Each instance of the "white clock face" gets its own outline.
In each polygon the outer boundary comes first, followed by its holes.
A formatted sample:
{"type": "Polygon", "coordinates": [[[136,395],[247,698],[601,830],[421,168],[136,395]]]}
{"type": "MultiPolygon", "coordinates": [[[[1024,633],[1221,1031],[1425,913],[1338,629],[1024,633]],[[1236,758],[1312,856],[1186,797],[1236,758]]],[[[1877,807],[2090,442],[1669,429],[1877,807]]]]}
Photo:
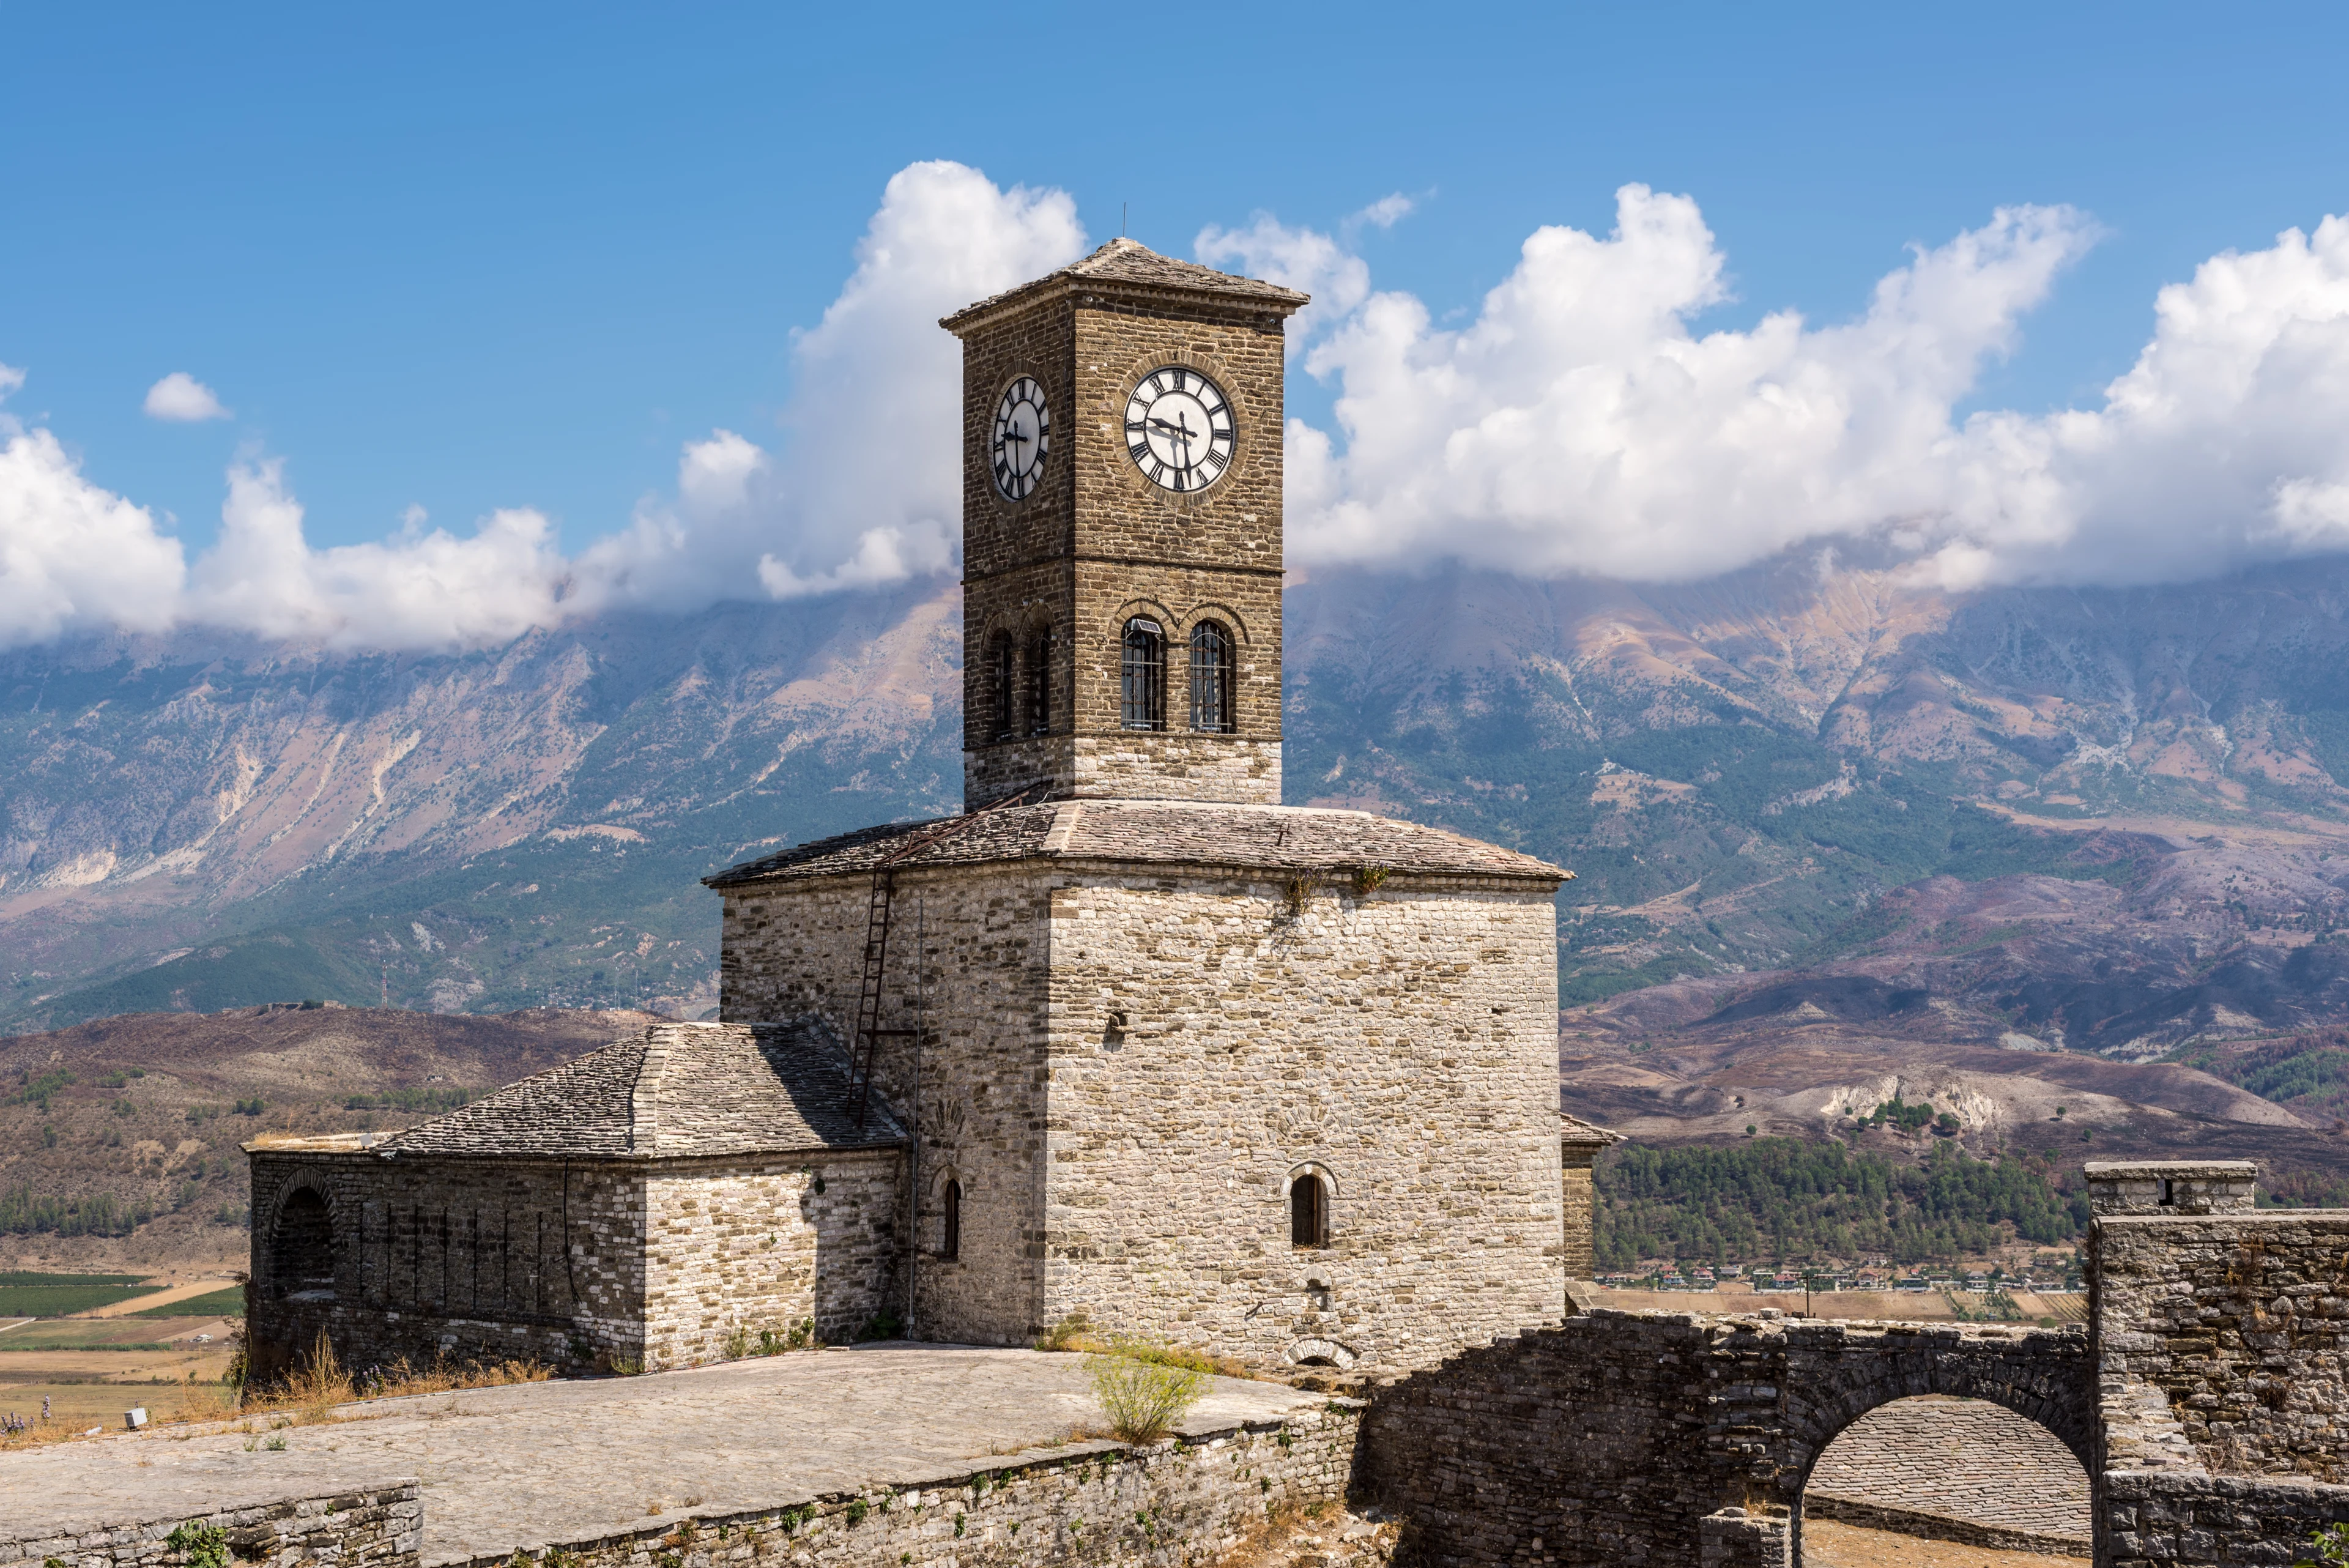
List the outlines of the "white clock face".
{"type": "Polygon", "coordinates": [[[996,486],[1006,498],[1015,501],[1025,499],[1040,481],[1049,450],[1050,416],[1043,389],[1034,379],[1023,376],[1013,381],[1001,396],[993,423],[989,463],[996,486]]]}
{"type": "Polygon", "coordinates": [[[1227,470],[1233,459],[1236,436],[1233,410],[1219,387],[1196,371],[1179,366],[1163,368],[1143,378],[1133,391],[1126,409],[1124,429],[1129,453],[1144,476],[1162,488],[1179,493],[1195,492],[1213,483],[1227,470]]]}

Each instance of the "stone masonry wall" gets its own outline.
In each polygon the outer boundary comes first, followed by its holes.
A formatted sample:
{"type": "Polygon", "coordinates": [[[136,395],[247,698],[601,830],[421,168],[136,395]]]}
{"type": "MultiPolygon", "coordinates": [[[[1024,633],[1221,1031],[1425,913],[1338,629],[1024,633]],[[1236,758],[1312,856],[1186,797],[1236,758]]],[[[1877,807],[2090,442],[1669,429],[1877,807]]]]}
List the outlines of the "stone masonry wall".
{"type": "Polygon", "coordinates": [[[2349,1210],[2286,1211],[2183,1218],[2102,1216],[2090,1227],[2089,1255],[2107,1469],[2174,1469],[2241,1475],[2298,1474],[2331,1482],[2349,1477],[2349,1210]]]}
{"type": "MultiPolygon", "coordinates": [[[[1321,887],[1294,913],[1285,884],[1195,873],[1060,864],[910,871],[898,877],[893,953],[911,953],[916,919],[926,926],[927,1040],[922,1058],[915,1332],[926,1338],[1020,1344],[1069,1312],[1205,1348],[1272,1362],[1308,1339],[1388,1366],[1423,1365],[1459,1346],[1557,1317],[1565,1309],[1554,1058],[1554,907],[1545,892],[1391,880],[1369,901],[1321,887]],[[1331,1247],[1301,1253],[1289,1248],[1287,1182],[1309,1166],[1331,1185],[1331,1247]],[[963,1188],[960,1255],[942,1257],[941,1206],[949,1179],[963,1188]]],[[[853,1026],[869,893],[862,877],[729,892],[723,1004],[730,1019],[781,1021],[815,1012],[842,1038],[853,1026]]],[[[914,1071],[910,1041],[885,1040],[876,1081],[895,1106],[905,1108],[914,1071]]],[[[884,1025],[911,1024],[914,965],[892,959],[884,1025]]]]}
{"type": "Polygon", "coordinates": [[[648,1367],[689,1366],[723,1359],[730,1334],[769,1330],[784,1338],[803,1323],[823,1342],[848,1343],[900,1297],[899,1245],[905,1220],[901,1161],[895,1150],[663,1167],[647,1179],[650,1242],[646,1303],[645,1360],[648,1367]]]}
{"type": "Polygon", "coordinates": [[[1561,1150],[1561,1268],[1568,1278],[1588,1280],[1595,1274],[1595,1149],[1584,1147],[1561,1150]]]}
{"type": "MultiPolygon", "coordinates": [[[[926,1339],[995,1345],[1025,1344],[1044,1324],[1041,1293],[1042,1079],[1050,894],[1045,867],[1021,866],[900,875],[882,1017],[885,1028],[913,1025],[917,967],[925,971],[930,1033],[920,1053],[917,1248],[910,1330],[926,1339]],[[961,1183],[961,1247],[956,1258],[943,1256],[942,1200],[948,1179],[961,1183]],[[914,962],[918,931],[926,931],[922,965],[914,962]]],[[[843,1044],[854,1028],[871,885],[860,877],[729,891],[725,903],[721,1001],[728,1020],[781,1022],[813,1016],[843,1044]]],[[[881,1042],[875,1085],[905,1120],[914,1109],[915,1049],[911,1040],[893,1036],[881,1042]]]]}
{"type": "Polygon", "coordinates": [[[964,352],[964,494],[967,802],[980,804],[1042,777],[1078,794],[1279,802],[1284,328],[1264,303],[1206,305],[1169,297],[1139,309],[1103,296],[1050,298],[973,329],[964,352]],[[1212,376],[1231,400],[1237,435],[1232,469],[1204,493],[1178,496],[1146,483],[1126,454],[1123,426],[1127,393],[1149,371],[1175,363],[1212,376]],[[1038,378],[1052,408],[1052,450],[1038,489],[1015,504],[996,491],[988,464],[994,410],[1004,386],[1022,373],[1038,378]],[[1148,613],[1168,631],[1164,731],[1139,736],[1120,730],[1120,643],[1126,618],[1148,613]],[[985,652],[998,630],[1012,634],[1019,687],[1026,691],[1032,637],[1050,629],[1050,737],[1004,741],[985,652]],[[1237,634],[1233,734],[1188,733],[1188,634],[1194,623],[1212,617],[1237,634]]]}
{"type": "Polygon", "coordinates": [[[2196,1476],[2151,1471],[2120,1471],[2106,1477],[2103,1485],[2106,1534],[2098,1568],[2209,1568],[2292,1563],[2314,1557],[2308,1538],[2317,1530],[2349,1521],[2349,1486],[2261,1478],[2196,1476]]]}
{"type": "Polygon", "coordinates": [[[262,1151],[254,1154],[253,1312],[249,1328],[256,1372],[267,1376],[307,1355],[318,1333],[326,1332],[346,1366],[431,1358],[443,1350],[460,1359],[527,1358],[565,1366],[601,1357],[642,1355],[644,1188],[637,1172],[621,1168],[382,1158],[372,1152],[262,1151]],[[275,1261],[276,1216],[285,1196],[297,1185],[316,1189],[332,1213],[335,1287],[331,1293],[284,1290],[275,1261]]]}
{"type": "Polygon", "coordinates": [[[1130,875],[1070,868],[1051,895],[1052,1007],[1048,1090],[1054,1127],[1045,1168],[1045,1316],[1083,1311],[1092,1321],[1271,1364],[1296,1349],[1376,1366],[1425,1366],[1455,1350],[1564,1314],[1555,1054],[1555,909],[1546,891],[1388,884],[1368,899],[1344,887],[1308,889],[1301,909],[1274,882],[1199,877],[1138,883],[1130,875]],[[1329,1189],[1329,1245],[1291,1247],[1288,1184],[1309,1170],[1329,1189]]]}
{"type": "MultiPolygon", "coordinates": [[[[1280,1510],[1338,1504],[1347,1494],[1361,1415],[1353,1401],[1331,1401],[1330,1407],[1271,1426],[1246,1427],[1140,1450],[1087,1442],[1049,1459],[814,1499],[790,1506],[696,1518],[659,1529],[526,1546],[543,1562],[551,1546],[574,1555],[568,1568],[764,1568],[768,1564],[824,1564],[826,1568],[1021,1568],[1043,1565],[1184,1568],[1211,1561],[1280,1510]]],[[[509,1553],[444,1563],[440,1568],[509,1568],[509,1553]]]]}
{"type": "MultiPolygon", "coordinates": [[[[400,1480],[316,1497],[222,1499],[193,1521],[222,1531],[234,1563],[247,1568],[417,1568],[421,1535],[419,1490],[414,1480],[400,1480]]],[[[20,1534],[0,1521],[0,1568],[33,1568],[50,1562],[75,1568],[177,1568],[186,1558],[169,1544],[169,1536],[190,1517],[175,1514],[159,1518],[89,1518],[57,1528],[44,1526],[38,1535],[20,1534]]]]}
{"type": "Polygon", "coordinates": [[[1432,1568],[1505,1562],[1601,1566],[1704,1561],[1706,1551],[1734,1551],[1724,1561],[1764,1561],[1774,1529],[1750,1523],[1764,1515],[1793,1513],[1793,1547],[1799,1557],[1801,1491],[1816,1459],[1836,1435],[1878,1405],[1924,1393],[1987,1398],[2047,1425],[2075,1456],[2087,1450],[2090,1361],[2082,1334],[1976,1326],[1874,1325],[1599,1311],[1457,1356],[1379,1390],[1365,1418],[1361,1485],[1409,1521],[1405,1548],[1432,1568]],[[1715,1520],[1722,1541],[1708,1542],[1701,1522],[1729,1507],[1748,1510],[1744,1521],[1715,1520]]]}

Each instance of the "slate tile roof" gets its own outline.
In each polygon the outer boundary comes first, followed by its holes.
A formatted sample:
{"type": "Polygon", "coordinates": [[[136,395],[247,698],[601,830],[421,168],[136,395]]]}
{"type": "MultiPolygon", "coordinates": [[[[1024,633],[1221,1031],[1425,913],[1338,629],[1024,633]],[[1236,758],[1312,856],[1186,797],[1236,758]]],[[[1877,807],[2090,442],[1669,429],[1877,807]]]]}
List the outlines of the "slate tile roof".
{"type": "Polygon", "coordinates": [[[375,1148],[390,1154],[507,1158],[675,1158],[719,1155],[883,1147],[900,1143],[905,1134],[875,1098],[860,1132],[846,1104],[847,1075],[844,1054],[813,1030],[790,1026],[662,1023],[649,1027],[642,1039],[622,1041],[506,1087],[479,1101],[381,1141],[375,1148]]]}
{"type": "Polygon", "coordinates": [[[1350,810],[1120,799],[1082,799],[983,810],[962,817],[874,827],[805,844],[704,877],[705,885],[722,889],[750,884],[871,872],[887,864],[904,867],[976,864],[1040,858],[1217,867],[1279,872],[1350,872],[1358,867],[1381,867],[1395,874],[1467,875],[1555,884],[1573,875],[1546,862],[1454,833],[1350,810]]]}
{"type": "Polygon", "coordinates": [[[1080,261],[1014,288],[974,303],[941,319],[940,326],[955,332],[1003,306],[1036,296],[1061,292],[1088,282],[1107,285],[1133,285],[1153,289],[1253,300],[1288,314],[1309,303],[1310,296],[1276,285],[1161,255],[1134,241],[1123,237],[1110,241],[1080,261]]]}
{"type": "Polygon", "coordinates": [[[1608,1147],[1624,1140],[1628,1135],[1590,1123],[1561,1109],[1561,1143],[1581,1146],[1608,1147]]]}

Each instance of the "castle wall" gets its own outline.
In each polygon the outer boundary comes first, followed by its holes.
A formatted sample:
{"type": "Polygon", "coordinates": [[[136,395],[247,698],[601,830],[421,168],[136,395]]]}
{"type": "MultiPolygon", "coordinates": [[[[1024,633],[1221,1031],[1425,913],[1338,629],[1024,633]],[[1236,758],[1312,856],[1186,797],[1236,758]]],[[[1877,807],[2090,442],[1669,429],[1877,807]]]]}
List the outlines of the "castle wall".
{"type": "Polygon", "coordinates": [[[433,1358],[533,1360],[576,1370],[616,1359],[662,1367],[720,1360],[735,1325],[785,1334],[810,1318],[823,1339],[848,1340],[894,1303],[903,1193],[895,1151],[718,1161],[546,1164],[263,1148],[254,1152],[253,1314],[248,1328],[257,1373],[266,1378],[306,1358],[322,1331],[347,1368],[433,1358]],[[285,1276],[278,1216],[287,1198],[303,1187],[318,1192],[331,1213],[332,1290],[285,1276]]]}
{"type": "Polygon", "coordinates": [[[786,1339],[801,1326],[828,1344],[852,1342],[900,1298],[899,1243],[905,1221],[901,1158],[895,1151],[766,1158],[660,1168],[646,1181],[649,1239],[645,1309],[645,1360],[649,1366],[687,1366],[723,1359],[738,1330],[753,1340],[764,1330],[786,1339]]]}
{"type": "Polygon", "coordinates": [[[1555,909],[1545,889],[1388,884],[1369,898],[1345,887],[1306,888],[1300,908],[1282,882],[1195,875],[1177,879],[1106,869],[1065,877],[1052,896],[1051,1140],[1046,1165],[1046,1316],[1082,1310],[1093,1322],[1266,1362],[1317,1355],[1406,1367],[1562,1315],[1564,1306],[1555,1044],[1555,909]],[[1330,1188],[1328,1246],[1291,1247],[1288,1182],[1309,1167],[1330,1188]]]}
{"type": "MultiPolygon", "coordinates": [[[[1046,867],[1012,865],[925,871],[898,877],[882,1026],[911,1027],[915,1015],[916,931],[924,932],[928,1036],[920,1061],[918,1267],[911,1326],[924,1339],[996,1345],[1025,1344],[1042,1327],[1040,1168],[1044,1156],[1042,1083],[1050,891],[1046,867]],[[943,1205],[949,1179],[962,1187],[958,1254],[944,1256],[943,1205]]],[[[843,1045],[854,1031],[870,894],[868,878],[854,877],[727,890],[720,1001],[725,1019],[777,1023],[815,1015],[843,1045]]],[[[875,1087],[908,1120],[916,1068],[912,1042],[893,1036],[881,1044],[875,1087]]]]}

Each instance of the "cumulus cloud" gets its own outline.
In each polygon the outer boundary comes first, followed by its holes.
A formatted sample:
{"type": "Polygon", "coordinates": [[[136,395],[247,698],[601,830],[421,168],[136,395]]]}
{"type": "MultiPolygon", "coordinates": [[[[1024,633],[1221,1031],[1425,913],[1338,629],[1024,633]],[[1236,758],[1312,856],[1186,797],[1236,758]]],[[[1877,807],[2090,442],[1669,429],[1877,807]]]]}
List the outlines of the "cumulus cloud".
{"type": "Polygon", "coordinates": [[[231,411],[222,404],[212,389],[182,371],[174,371],[159,379],[147,392],[142,408],[150,418],[171,422],[195,422],[229,418],[231,411]]]}
{"type": "Polygon", "coordinates": [[[590,549],[581,559],[584,590],[593,597],[629,597],[642,602],[696,603],[740,592],[748,579],[779,599],[886,583],[950,569],[957,554],[960,510],[960,345],[936,323],[957,308],[1075,260],[1086,246],[1072,199],[1060,190],[1001,189],[971,167],[943,161],[913,164],[892,178],[856,251],[856,268],[821,321],[794,342],[794,389],[781,419],[783,440],[773,452],[729,430],[686,447],[674,501],[640,508],[629,530],[590,549]]]}
{"type": "MultiPolygon", "coordinates": [[[[673,494],[640,503],[626,524],[565,559],[548,518],[527,507],[493,511],[465,536],[433,528],[411,507],[400,530],[378,543],[313,549],[281,459],[247,452],[229,469],[218,540],[192,562],[151,513],[90,483],[54,434],[0,417],[0,646],[108,627],[155,631],[194,622],[335,648],[434,649],[481,646],[616,605],[677,609],[759,592],[781,598],[887,584],[953,568],[958,548],[959,346],[936,325],[940,315],[1075,259],[1085,246],[1072,201],[1061,191],[999,188],[973,168],[928,161],[893,177],[857,250],[854,272],[821,321],[794,342],[794,382],[774,451],[729,429],[684,444],[673,494]]],[[[211,389],[177,371],[150,389],[146,411],[160,419],[195,420],[226,415],[211,389]]],[[[23,372],[0,365],[0,399],[23,384],[23,372]]]]}
{"type": "Polygon", "coordinates": [[[2093,223],[2069,208],[2010,208],[1884,277],[1857,319],[1819,327],[1782,310],[1743,330],[1696,331],[1692,322],[1727,297],[1724,260],[1693,201],[1634,185],[1619,192],[1617,227],[1604,237],[1558,226],[1538,230],[1467,326],[1442,330],[1415,297],[1371,290],[1344,244],[1259,216],[1249,230],[1203,234],[1199,254],[1286,280],[1334,282],[1333,309],[1299,333],[1291,350],[1336,389],[1334,432],[1293,420],[1288,432],[1289,547],[1301,561],[1405,563],[1446,557],[1539,576],[1581,571],[1652,580],[1703,576],[1811,540],[1868,535],[1906,549],[1919,576],[1958,587],[1998,581],[2122,581],[2189,578],[2279,556],[2349,545],[2349,233],[2341,218],[2282,235],[2271,250],[2218,256],[2158,297],[2154,340],[2094,410],[1955,416],[1986,365],[2014,349],[2022,321],[2096,236],[2093,223]]]}

